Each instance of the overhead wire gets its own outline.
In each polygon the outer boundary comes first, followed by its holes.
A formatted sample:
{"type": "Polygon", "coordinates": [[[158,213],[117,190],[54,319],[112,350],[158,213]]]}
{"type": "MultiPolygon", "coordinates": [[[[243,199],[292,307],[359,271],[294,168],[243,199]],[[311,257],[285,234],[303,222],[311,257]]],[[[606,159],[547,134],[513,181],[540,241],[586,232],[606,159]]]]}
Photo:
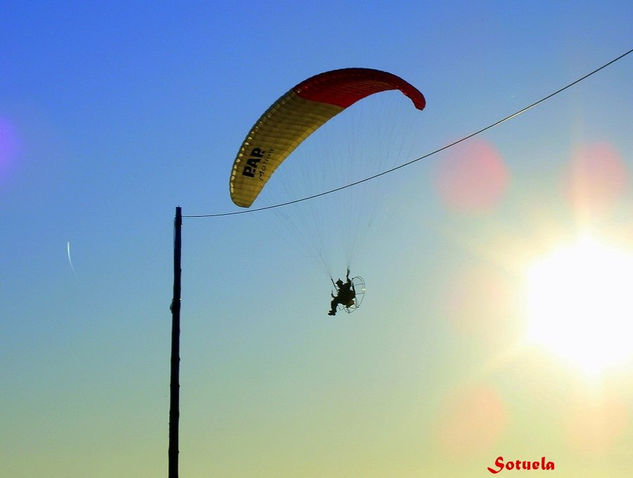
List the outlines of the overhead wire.
{"type": "Polygon", "coordinates": [[[253,213],[283,207],[328,195],[375,179],[411,165],[417,162],[439,153],[454,146],[495,127],[520,115],[559,94],[620,60],[633,52],[633,48],[586,74],[536,101],[500,119],[454,141],[421,156],[378,173],[344,185],[311,195],[284,202],[262,207],[242,210],[210,214],[184,215],[181,217],[192,218],[219,217],[253,213]]]}

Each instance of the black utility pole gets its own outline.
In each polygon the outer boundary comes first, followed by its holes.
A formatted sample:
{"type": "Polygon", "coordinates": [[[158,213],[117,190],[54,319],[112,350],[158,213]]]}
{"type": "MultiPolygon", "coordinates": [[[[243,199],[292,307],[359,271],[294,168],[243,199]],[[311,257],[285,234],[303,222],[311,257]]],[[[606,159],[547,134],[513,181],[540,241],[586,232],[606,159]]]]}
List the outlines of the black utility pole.
{"type": "Polygon", "coordinates": [[[178,455],[179,451],[178,447],[179,415],[179,350],[181,291],[181,236],[182,220],[181,207],[177,207],[174,224],[174,270],[173,297],[170,309],[172,313],[171,359],[170,400],[169,421],[168,478],[178,478],[178,455]]]}

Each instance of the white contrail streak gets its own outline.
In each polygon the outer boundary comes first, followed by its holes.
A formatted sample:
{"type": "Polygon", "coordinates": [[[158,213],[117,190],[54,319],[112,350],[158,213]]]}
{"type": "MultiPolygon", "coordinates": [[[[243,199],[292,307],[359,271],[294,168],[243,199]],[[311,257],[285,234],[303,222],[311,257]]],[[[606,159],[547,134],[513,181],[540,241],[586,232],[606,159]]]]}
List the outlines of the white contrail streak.
{"type": "Polygon", "coordinates": [[[76,272],[73,265],[71,257],[70,248],[70,241],[67,241],[67,256],[69,264],[72,270],[74,275],[76,275],[76,272]]]}

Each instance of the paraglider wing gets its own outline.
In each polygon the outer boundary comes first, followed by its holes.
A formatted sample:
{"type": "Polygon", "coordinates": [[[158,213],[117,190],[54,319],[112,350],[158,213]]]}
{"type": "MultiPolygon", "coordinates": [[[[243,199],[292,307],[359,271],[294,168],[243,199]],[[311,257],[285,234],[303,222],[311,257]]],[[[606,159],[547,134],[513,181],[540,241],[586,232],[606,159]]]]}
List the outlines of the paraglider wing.
{"type": "Polygon", "coordinates": [[[247,207],[251,205],[275,170],[298,145],[323,124],[346,108],[369,95],[388,90],[399,90],[411,100],[416,108],[422,110],[425,106],[425,99],[421,92],[398,76],[378,70],[361,68],[349,68],[322,73],[301,82],[281,97],[262,115],[249,132],[241,146],[233,165],[230,180],[230,192],[233,202],[238,206],[247,207]]]}

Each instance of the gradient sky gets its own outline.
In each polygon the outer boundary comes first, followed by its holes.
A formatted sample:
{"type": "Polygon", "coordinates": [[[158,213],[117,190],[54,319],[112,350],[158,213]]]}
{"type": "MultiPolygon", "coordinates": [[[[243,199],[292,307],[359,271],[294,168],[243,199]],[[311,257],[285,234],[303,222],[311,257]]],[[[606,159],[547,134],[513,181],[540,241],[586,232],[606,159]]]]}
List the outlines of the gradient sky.
{"type": "MultiPolygon", "coordinates": [[[[235,211],[228,194],[228,175],[239,145],[258,115],[291,86],[318,72],[352,66],[377,68],[398,74],[423,91],[429,106],[422,112],[412,111],[399,96],[389,94],[348,116],[352,125],[334,126],[305,146],[312,176],[323,169],[334,173],[333,185],[363,177],[372,152],[392,165],[421,156],[524,107],[632,48],[633,3],[620,0],[543,2],[227,2],[4,2],[0,16],[0,385],[0,475],[15,478],[155,477],[167,474],[170,313],[174,208],[181,204],[184,215],[235,211]],[[355,158],[346,172],[332,171],[342,150],[355,158]],[[388,124],[388,138],[364,129],[388,124]]],[[[526,318],[521,285],[526,264],[586,226],[632,248],[633,57],[629,56],[543,104],[467,142],[369,184],[346,191],[373,223],[356,226],[352,272],[364,276],[368,289],[361,310],[328,318],[330,281],[300,230],[318,218],[346,247],[348,217],[325,209],[336,197],[273,213],[184,220],[181,361],[181,477],[485,477],[496,458],[554,460],[557,469],[546,476],[626,477],[633,471],[633,367],[618,369],[592,381],[550,353],[520,344],[526,318]]],[[[270,204],[314,187],[289,168],[290,194],[277,185],[254,205],[270,204]]],[[[337,240],[320,243],[334,276],[345,274],[337,240]]]]}

